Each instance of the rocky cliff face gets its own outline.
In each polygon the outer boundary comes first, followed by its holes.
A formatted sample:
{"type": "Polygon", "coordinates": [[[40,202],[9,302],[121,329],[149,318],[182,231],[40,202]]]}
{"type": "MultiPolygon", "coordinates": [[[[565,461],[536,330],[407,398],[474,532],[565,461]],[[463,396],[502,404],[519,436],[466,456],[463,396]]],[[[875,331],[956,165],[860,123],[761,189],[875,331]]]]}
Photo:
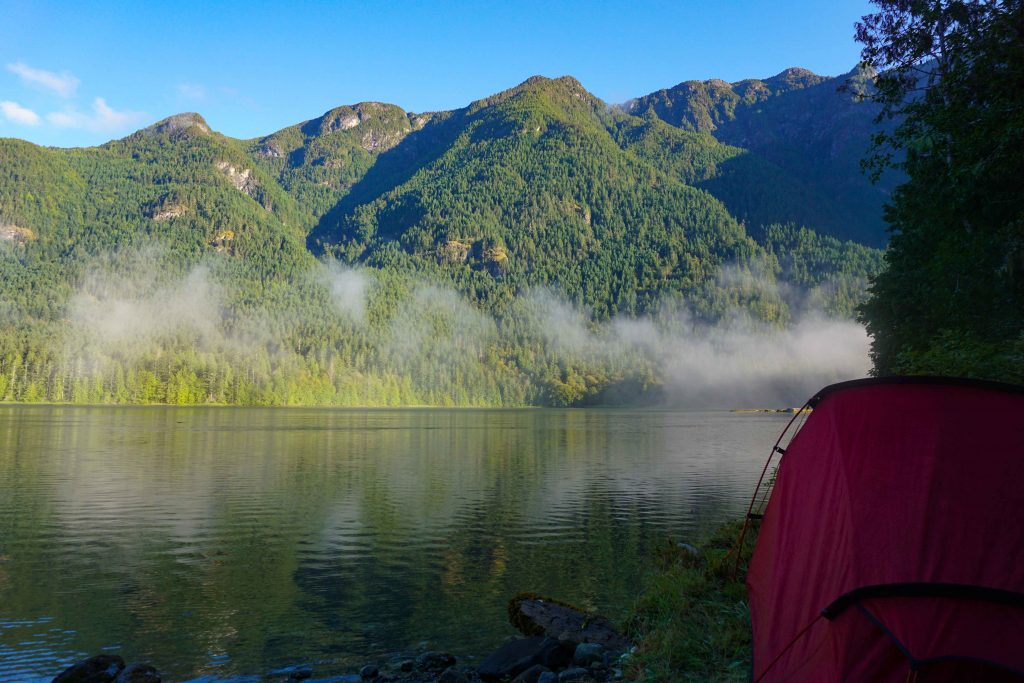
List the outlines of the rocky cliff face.
{"type": "Polygon", "coordinates": [[[135,136],[146,136],[169,135],[176,136],[192,134],[205,135],[212,135],[211,129],[202,116],[193,112],[186,112],[171,116],[135,133],[135,136]]]}
{"type": "Polygon", "coordinates": [[[238,169],[233,165],[226,161],[221,161],[215,165],[229,180],[236,189],[253,198],[260,187],[253,177],[250,169],[238,169]]]}
{"type": "Polygon", "coordinates": [[[409,115],[402,109],[394,105],[375,102],[363,102],[354,105],[344,106],[333,109],[318,118],[302,124],[302,132],[311,137],[319,137],[342,131],[353,131],[363,149],[369,152],[382,152],[394,146],[407,134],[414,129],[409,115]]]}

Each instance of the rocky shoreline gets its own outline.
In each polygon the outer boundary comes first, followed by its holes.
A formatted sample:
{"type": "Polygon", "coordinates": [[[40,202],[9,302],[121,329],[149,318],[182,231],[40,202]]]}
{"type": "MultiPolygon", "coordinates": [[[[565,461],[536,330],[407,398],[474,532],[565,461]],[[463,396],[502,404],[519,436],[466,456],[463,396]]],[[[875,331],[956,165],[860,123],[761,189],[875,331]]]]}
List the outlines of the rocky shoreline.
{"type": "MultiPolygon", "coordinates": [[[[287,683],[492,683],[603,683],[621,678],[621,664],[633,652],[633,644],[616,630],[606,618],[584,612],[559,601],[532,594],[521,594],[509,601],[508,620],[524,635],[510,640],[475,664],[460,661],[452,654],[440,651],[422,652],[414,657],[402,655],[380,662],[366,664],[356,673],[339,676],[318,677],[313,668],[300,668],[264,677],[265,681],[287,683]]],[[[100,654],[73,665],[55,677],[52,683],[163,683],[161,675],[153,666],[137,663],[127,664],[118,655],[100,654]]]]}

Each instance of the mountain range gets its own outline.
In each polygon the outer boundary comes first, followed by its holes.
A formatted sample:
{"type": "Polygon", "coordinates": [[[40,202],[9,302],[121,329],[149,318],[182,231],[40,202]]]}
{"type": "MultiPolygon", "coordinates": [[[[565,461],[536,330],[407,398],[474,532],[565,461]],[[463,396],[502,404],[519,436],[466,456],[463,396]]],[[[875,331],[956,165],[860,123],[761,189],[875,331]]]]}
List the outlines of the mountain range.
{"type": "MultiPolygon", "coordinates": [[[[58,336],[68,320],[68,303],[86,291],[97,269],[122,276],[141,252],[155,275],[131,289],[152,289],[167,278],[185,276],[202,262],[224,288],[222,325],[240,324],[244,312],[325,306],[301,276],[323,258],[375,272],[386,283],[414,277],[453,289],[489,315],[508,318],[522,292],[548,289],[584,311],[592,322],[654,313],[669,300],[686,301],[700,319],[715,320],[737,307],[770,324],[784,325],[795,313],[777,283],[818,290],[830,315],[850,316],[885,242],[881,208],[898,177],[872,184],[860,173],[859,160],[868,150],[877,110],[857,94],[870,86],[870,76],[857,72],[829,79],[797,68],[769,78],[737,82],[689,81],[616,106],[602,102],[571,77],[537,78],[450,112],[410,113],[393,104],[367,102],[344,106],[258,139],[238,140],[213,131],[198,113],[182,113],[98,148],[46,149],[15,139],[0,139],[0,305],[8,315],[1,348],[20,363],[31,353],[45,357],[46,372],[60,376],[65,359],[41,340],[58,336]],[[739,288],[727,274],[739,270],[760,283],[739,288]]],[[[310,335],[326,340],[336,333],[291,327],[280,342],[306,358],[310,335]]]]}

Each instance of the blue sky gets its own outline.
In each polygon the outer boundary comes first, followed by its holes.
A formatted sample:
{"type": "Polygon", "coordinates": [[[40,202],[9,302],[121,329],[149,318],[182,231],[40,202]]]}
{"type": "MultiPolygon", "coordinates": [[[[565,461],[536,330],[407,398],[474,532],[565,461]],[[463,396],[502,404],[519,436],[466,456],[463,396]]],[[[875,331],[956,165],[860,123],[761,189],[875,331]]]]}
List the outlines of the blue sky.
{"type": "Polygon", "coordinates": [[[618,102],[690,79],[767,77],[793,65],[831,76],[846,72],[857,63],[859,50],[852,38],[854,21],[871,9],[867,0],[570,1],[270,2],[47,2],[40,0],[0,0],[0,137],[17,137],[48,145],[71,146],[99,144],[180,111],[200,111],[215,130],[237,137],[256,137],[318,115],[335,106],[369,100],[392,102],[412,112],[455,108],[521,82],[532,75],[572,75],[605,101],[618,102]]]}

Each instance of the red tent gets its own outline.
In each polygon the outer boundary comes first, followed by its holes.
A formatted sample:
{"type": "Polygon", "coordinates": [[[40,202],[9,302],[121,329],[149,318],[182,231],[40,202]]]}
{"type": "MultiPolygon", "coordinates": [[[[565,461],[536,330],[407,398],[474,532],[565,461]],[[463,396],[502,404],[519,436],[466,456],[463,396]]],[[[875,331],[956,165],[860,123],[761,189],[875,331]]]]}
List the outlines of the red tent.
{"type": "Polygon", "coordinates": [[[850,381],[825,388],[809,402],[813,411],[783,453],[747,577],[753,634],[754,681],[1020,681],[1024,675],[1024,388],[994,383],[940,378],[894,378],[850,381]]]}

